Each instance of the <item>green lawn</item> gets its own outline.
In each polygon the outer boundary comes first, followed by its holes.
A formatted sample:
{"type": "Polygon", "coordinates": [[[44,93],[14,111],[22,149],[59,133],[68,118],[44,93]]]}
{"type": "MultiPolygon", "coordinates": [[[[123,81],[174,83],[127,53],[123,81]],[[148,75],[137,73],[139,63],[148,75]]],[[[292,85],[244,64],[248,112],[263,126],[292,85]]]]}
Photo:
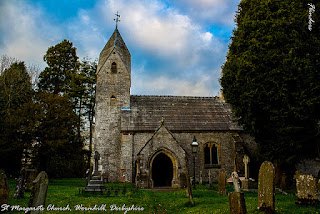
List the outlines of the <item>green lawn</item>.
{"type": "MultiPolygon", "coordinates": [[[[64,179],[60,180],[50,180],[45,209],[50,203],[57,207],[66,207],[68,204],[72,211],[46,211],[43,213],[104,213],[101,211],[76,211],[74,206],[81,205],[84,207],[93,207],[96,205],[99,207],[106,205],[105,209],[110,213],[124,213],[124,211],[110,211],[110,206],[115,205],[119,207],[123,206],[130,207],[134,205],[144,209],[144,211],[128,212],[126,213],[229,213],[228,196],[220,196],[216,190],[208,190],[205,185],[199,186],[194,191],[194,196],[195,206],[191,206],[186,195],[186,191],[184,190],[165,192],[158,192],[142,190],[131,192],[126,192],[125,196],[111,197],[104,195],[91,195],[79,194],[79,187],[84,187],[85,179],[64,179]]],[[[276,213],[320,213],[320,204],[312,206],[300,206],[295,204],[296,198],[293,191],[288,195],[276,195],[276,213]]],[[[245,197],[246,205],[248,213],[260,213],[257,209],[257,193],[252,193],[246,192],[245,197]]],[[[30,191],[26,193],[24,199],[13,200],[12,197],[15,185],[15,180],[10,180],[10,205],[19,205],[22,207],[27,207],[30,195],[30,191]]],[[[133,184],[107,184],[108,188],[122,187],[133,188],[133,184]]],[[[228,191],[232,191],[232,186],[228,184],[228,191]]],[[[214,188],[217,189],[217,184],[214,184],[214,188]]]]}

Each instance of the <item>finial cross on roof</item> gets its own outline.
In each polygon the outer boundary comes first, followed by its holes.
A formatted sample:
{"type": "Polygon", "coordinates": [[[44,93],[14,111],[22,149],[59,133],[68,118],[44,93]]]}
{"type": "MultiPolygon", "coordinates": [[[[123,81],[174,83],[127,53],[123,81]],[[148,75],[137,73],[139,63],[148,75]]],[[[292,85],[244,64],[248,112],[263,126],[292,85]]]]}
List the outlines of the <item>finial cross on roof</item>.
{"type": "Polygon", "coordinates": [[[115,13],[116,17],[114,20],[115,22],[116,20],[116,29],[119,21],[120,23],[120,18],[119,20],[120,16],[118,13],[118,10],[116,14],[115,13]]]}

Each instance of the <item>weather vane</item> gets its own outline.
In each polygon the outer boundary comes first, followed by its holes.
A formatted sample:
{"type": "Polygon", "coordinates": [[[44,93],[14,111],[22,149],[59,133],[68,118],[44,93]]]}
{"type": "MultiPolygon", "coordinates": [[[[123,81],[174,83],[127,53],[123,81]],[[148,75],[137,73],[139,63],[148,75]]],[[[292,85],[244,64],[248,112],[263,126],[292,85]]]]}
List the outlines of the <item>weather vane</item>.
{"type": "Polygon", "coordinates": [[[116,20],[116,29],[119,21],[120,23],[120,18],[119,20],[120,16],[118,13],[118,10],[116,14],[115,13],[116,17],[114,20],[115,22],[116,20]]]}

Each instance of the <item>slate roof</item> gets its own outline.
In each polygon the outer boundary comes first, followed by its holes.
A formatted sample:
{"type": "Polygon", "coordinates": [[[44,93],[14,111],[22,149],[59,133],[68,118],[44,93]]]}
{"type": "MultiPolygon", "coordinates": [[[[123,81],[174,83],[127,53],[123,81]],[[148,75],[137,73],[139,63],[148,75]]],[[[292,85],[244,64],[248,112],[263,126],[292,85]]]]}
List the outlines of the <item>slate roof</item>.
{"type": "Polygon", "coordinates": [[[233,120],[231,116],[231,110],[229,105],[221,101],[217,98],[211,97],[196,97],[174,96],[142,96],[130,95],[130,110],[122,110],[122,114],[121,127],[122,131],[155,131],[159,126],[163,117],[164,124],[171,131],[228,131],[233,130],[238,131],[242,130],[242,127],[237,125],[233,120]]]}

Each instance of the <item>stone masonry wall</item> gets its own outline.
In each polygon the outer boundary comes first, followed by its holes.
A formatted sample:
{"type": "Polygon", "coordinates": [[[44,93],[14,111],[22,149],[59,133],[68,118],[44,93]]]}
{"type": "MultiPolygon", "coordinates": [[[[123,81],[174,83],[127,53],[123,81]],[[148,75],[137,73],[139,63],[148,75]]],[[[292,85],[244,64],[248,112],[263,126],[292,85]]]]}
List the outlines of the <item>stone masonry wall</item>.
{"type": "MultiPolygon", "coordinates": [[[[218,177],[218,172],[220,168],[225,169],[227,176],[231,176],[231,173],[234,169],[234,141],[232,137],[234,133],[230,132],[213,132],[211,133],[172,133],[173,136],[179,145],[183,150],[187,158],[187,167],[190,176],[193,176],[193,171],[194,167],[193,160],[194,157],[191,149],[191,145],[194,135],[199,145],[199,149],[196,155],[196,181],[199,182],[200,171],[202,171],[202,178],[203,182],[208,182],[208,173],[210,169],[214,181],[217,181],[218,177]],[[218,167],[214,168],[207,168],[204,163],[204,144],[212,142],[220,145],[219,156],[219,163],[218,167]]],[[[154,133],[147,132],[145,133],[136,133],[129,136],[133,137],[127,137],[126,143],[132,146],[134,153],[134,163],[138,158],[137,153],[141,151],[148,141],[152,140],[151,146],[147,147],[149,151],[143,153],[142,158],[144,163],[143,167],[149,174],[150,168],[147,163],[151,156],[160,146],[159,144],[154,144],[157,142],[163,142],[163,147],[166,147],[172,151],[178,157],[181,152],[176,146],[172,146],[173,142],[172,141],[170,145],[165,142],[170,142],[170,139],[166,139],[166,137],[151,139],[153,138],[154,133]]],[[[132,162],[129,157],[126,161],[127,163],[132,162]]],[[[133,164],[132,168],[135,173],[135,167],[133,164]]],[[[182,157],[179,157],[180,161],[184,161],[182,157]]]]}
{"type": "Polygon", "coordinates": [[[130,71],[128,71],[116,49],[114,48],[108,59],[97,74],[96,99],[96,118],[94,150],[99,152],[101,157],[101,162],[104,172],[108,173],[108,178],[109,182],[120,182],[120,175],[122,178],[120,157],[121,153],[121,136],[120,132],[121,128],[121,107],[129,107],[130,103],[130,71]],[[117,73],[111,73],[111,65],[114,61],[117,65],[117,73]],[[110,100],[113,95],[115,100],[110,100]]]}

